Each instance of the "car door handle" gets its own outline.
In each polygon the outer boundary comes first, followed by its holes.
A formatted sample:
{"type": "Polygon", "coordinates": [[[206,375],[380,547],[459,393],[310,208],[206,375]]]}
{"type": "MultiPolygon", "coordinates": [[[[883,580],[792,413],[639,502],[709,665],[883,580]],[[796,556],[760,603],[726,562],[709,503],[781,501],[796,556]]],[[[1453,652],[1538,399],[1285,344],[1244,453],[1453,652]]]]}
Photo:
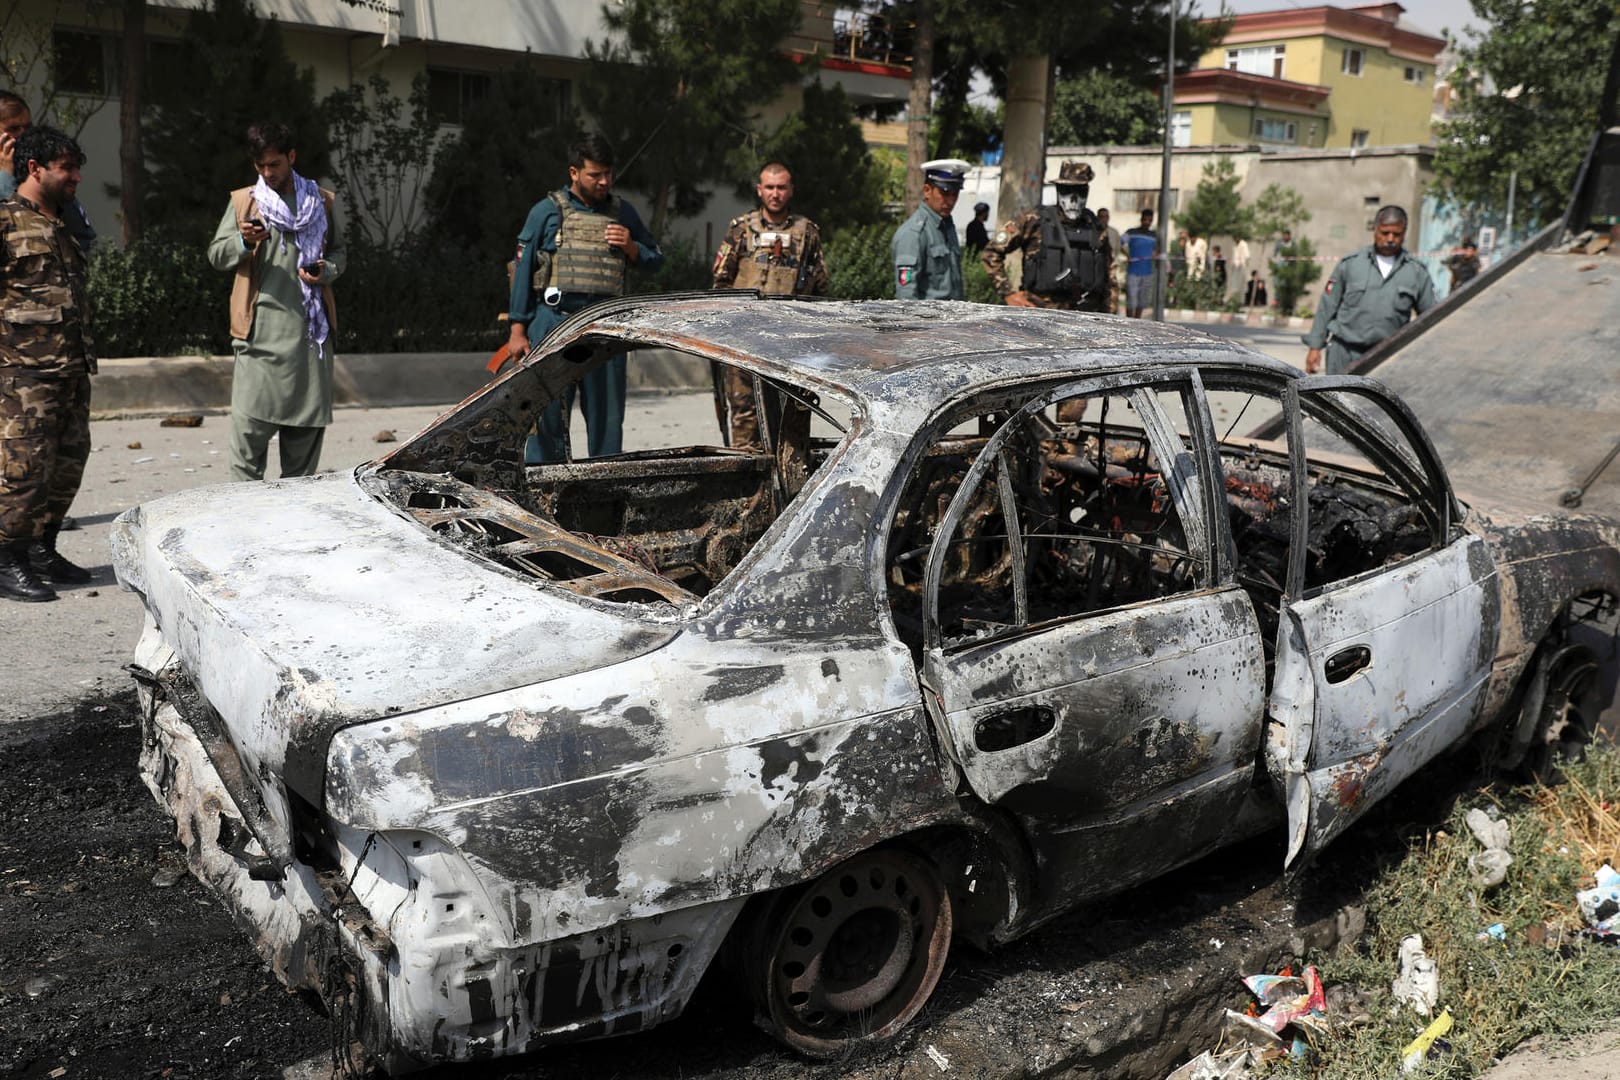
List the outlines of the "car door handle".
{"type": "Polygon", "coordinates": [[[1051,732],[1055,726],[1055,712],[1044,704],[1009,710],[980,718],[974,728],[975,747],[982,752],[995,752],[1009,749],[1036,740],[1051,732]]]}
{"type": "Polygon", "coordinates": [[[1369,666],[1372,658],[1370,648],[1358,645],[1340,651],[1327,659],[1324,665],[1324,674],[1328,684],[1336,684],[1344,682],[1358,672],[1369,666]]]}

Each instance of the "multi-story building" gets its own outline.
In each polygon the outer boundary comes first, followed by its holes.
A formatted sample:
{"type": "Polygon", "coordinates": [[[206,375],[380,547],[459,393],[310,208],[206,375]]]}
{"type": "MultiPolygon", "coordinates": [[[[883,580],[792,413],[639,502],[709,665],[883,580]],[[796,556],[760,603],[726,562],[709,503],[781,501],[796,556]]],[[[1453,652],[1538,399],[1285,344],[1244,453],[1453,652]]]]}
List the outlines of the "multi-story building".
{"type": "Polygon", "coordinates": [[[1235,15],[1222,43],[1202,56],[1196,69],[1176,79],[1172,132],[1177,146],[1257,144],[1267,149],[1333,149],[1432,144],[1431,126],[1437,65],[1446,40],[1411,26],[1398,2],[1346,8],[1319,6],[1235,15]]]}
{"type": "MultiPolygon", "coordinates": [[[[534,68],[550,91],[544,106],[560,115],[578,102],[574,85],[586,69],[585,44],[606,37],[601,0],[394,0],[354,4],[331,0],[252,0],[255,13],[278,21],[287,53],[299,68],[312,70],[317,97],[381,74],[402,98],[420,73],[428,77],[437,137],[457,129],[466,114],[490,90],[495,74],[520,62],[534,68]]],[[[107,191],[107,182],[117,179],[119,138],[118,76],[122,6],[83,0],[0,0],[6,38],[0,42],[0,87],[13,87],[48,119],[74,128],[90,159],[79,194],[104,238],[117,239],[117,199],[107,191]]],[[[805,0],[799,33],[783,43],[784,52],[818,69],[824,82],[839,84],[856,103],[906,101],[911,61],[879,18],[841,13],[825,0],[805,0]]],[[[203,0],[148,0],[146,31],[149,75],[155,78],[184,78],[176,59],[188,16],[203,0]]],[[[722,183],[703,215],[680,224],[698,243],[713,247],[729,218],[743,208],[722,183]]],[[[801,93],[796,85],[759,109],[758,124],[768,129],[799,108],[801,93]]]]}

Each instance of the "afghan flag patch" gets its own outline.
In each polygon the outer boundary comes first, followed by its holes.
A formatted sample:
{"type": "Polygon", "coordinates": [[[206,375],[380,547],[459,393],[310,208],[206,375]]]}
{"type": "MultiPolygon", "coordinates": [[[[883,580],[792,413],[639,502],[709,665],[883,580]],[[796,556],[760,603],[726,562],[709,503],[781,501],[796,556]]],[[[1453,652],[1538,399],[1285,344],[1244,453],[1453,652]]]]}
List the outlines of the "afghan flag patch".
{"type": "Polygon", "coordinates": [[[915,268],[910,266],[897,266],[898,285],[903,287],[912,285],[915,280],[915,268]]]}
{"type": "Polygon", "coordinates": [[[1336,281],[1330,278],[1323,291],[1327,294],[1332,294],[1335,290],[1336,281]]]}

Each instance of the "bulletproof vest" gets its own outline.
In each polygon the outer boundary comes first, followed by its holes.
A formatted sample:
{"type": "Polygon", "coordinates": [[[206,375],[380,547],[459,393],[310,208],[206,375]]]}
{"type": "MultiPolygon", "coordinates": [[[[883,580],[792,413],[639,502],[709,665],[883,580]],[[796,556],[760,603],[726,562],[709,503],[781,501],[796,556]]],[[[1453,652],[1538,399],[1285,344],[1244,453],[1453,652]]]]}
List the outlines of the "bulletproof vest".
{"type": "Polygon", "coordinates": [[[762,214],[756,212],[746,216],[747,249],[738,253],[737,271],[732,287],[739,289],[757,289],[767,295],[792,295],[798,293],[809,219],[794,216],[786,229],[777,229],[764,220],[762,214]]]}
{"type": "Polygon", "coordinates": [[[609,223],[620,223],[621,200],[613,195],[605,213],[584,211],[574,206],[566,191],[557,191],[550,196],[559,209],[560,221],[556,239],[557,249],[551,259],[548,285],[555,286],[565,293],[580,293],[603,296],[619,296],[625,292],[626,259],[618,250],[608,246],[603,238],[603,231],[609,223]]]}
{"type": "Polygon", "coordinates": [[[1096,293],[1107,289],[1109,266],[1103,248],[1103,233],[1095,217],[1088,212],[1082,213],[1080,221],[1072,226],[1064,221],[1058,208],[1044,205],[1040,210],[1041,238],[1039,251],[1031,263],[1027,263],[1024,277],[1026,288],[1039,293],[1096,293]]]}
{"type": "Polygon", "coordinates": [[[24,368],[43,373],[79,373],[96,370],[88,324],[87,264],[82,251],[63,225],[13,198],[0,204],[0,239],[6,249],[0,272],[0,367],[24,368]]]}

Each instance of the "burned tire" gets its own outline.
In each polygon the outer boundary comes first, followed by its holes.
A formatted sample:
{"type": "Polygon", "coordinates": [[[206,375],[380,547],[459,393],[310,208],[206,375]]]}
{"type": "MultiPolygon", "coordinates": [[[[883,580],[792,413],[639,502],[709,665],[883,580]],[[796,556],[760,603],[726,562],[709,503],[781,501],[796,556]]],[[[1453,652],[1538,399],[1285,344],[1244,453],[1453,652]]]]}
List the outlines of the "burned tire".
{"type": "Polygon", "coordinates": [[[811,1057],[830,1057],[883,1042],[901,1030],[922,1009],[938,981],[951,940],[952,910],[946,887],[937,869],[923,855],[889,846],[868,851],[832,869],[811,884],[782,892],[757,908],[735,956],[757,1007],[760,1026],[792,1048],[811,1057]]]}
{"type": "Polygon", "coordinates": [[[1517,770],[1523,779],[1543,783],[1556,783],[1561,779],[1560,766],[1581,761],[1596,732],[1598,657],[1585,646],[1566,646],[1549,657],[1539,696],[1526,704],[1535,710],[1534,728],[1517,770]]]}

